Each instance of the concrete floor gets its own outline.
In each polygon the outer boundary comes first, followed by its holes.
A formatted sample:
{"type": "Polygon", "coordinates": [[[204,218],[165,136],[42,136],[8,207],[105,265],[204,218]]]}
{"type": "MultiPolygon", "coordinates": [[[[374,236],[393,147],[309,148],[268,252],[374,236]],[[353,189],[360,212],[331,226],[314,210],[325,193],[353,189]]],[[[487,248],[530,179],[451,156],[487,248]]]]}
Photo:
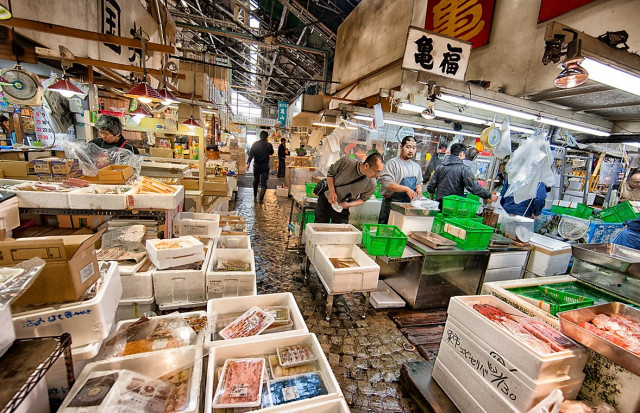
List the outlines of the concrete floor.
{"type": "MultiPolygon", "coordinates": [[[[325,304],[326,296],[316,274],[312,270],[305,285],[301,271],[304,255],[286,251],[287,227],[291,202],[291,198],[277,197],[273,189],[268,189],[263,205],[254,201],[251,187],[240,187],[235,209],[246,219],[247,227],[255,253],[258,293],[292,292],[311,332],[316,334],[352,411],[393,412],[417,412],[415,404],[404,394],[398,382],[402,365],[406,362],[424,359],[414,350],[405,350],[412,347],[388,316],[388,311],[369,308],[366,319],[360,317],[364,309],[364,296],[360,294],[350,294],[336,297],[331,322],[325,321],[325,304]]],[[[270,177],[268,187],[272,187],[281,180],[270,177]]],[[[251,175],[242,180],[250,184],[251,175]]]]}

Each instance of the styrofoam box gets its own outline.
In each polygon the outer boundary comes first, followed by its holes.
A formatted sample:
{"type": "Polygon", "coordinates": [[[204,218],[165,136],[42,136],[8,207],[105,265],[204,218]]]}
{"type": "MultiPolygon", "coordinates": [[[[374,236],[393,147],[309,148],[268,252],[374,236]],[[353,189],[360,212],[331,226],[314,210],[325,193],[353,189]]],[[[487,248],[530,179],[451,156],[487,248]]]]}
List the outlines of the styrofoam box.
{"type": "Polygon", "coordinates": [[[323,281],[330,293],[342,293],[356,291],[376,290],[377,286],[380,268],[373,260],[356,245],[316,245],[313,263],[319,276],[323,281]],[[329,258],[353,258],[357,263],[359,267],[341,268],[335,268],[329,258]]]}
{"type": "Polygon", "coordinates": [[[3,307],[5,308],[0,308],[0,358],[9,348],[13,343],[16,337],[16,335],[12,319],[11,310],[11,306],[8,304],[3,307]]]}
{"type": "Polygon", "coordinates": [[[126,193],[118,194],[98,194],[92,193],[93,189],[91,188],[102,188],[106,189],[115,187],[110,185],[100,185],[94,184],[86,188],[80,188],[73,191],[69,192],[69,208],[74,209],[112,210],[122,210],[127,209],[127,196],[135,192],[135,188],[127,185],[116,185],[120,187],[130,188],[126,193]]]}
{"type": "Polygon", "coordinates": [[[202,253],[204,249],[204,244],[200,241],[192,236],[184,236],[182,237],[167,239],[151,239],[146,241],[146,247],[149,257],[154,263],[158,260],[163,260],[171,258],[183,257],[194,254],[202,253]],[[156,249],[156,245],[162,243],[172,241],[184,241],[188,244],[181,248],[156,249]]]}
{"type": "Polygon", "coordinates": [[[214,249],[212,243],[208,243],[207,252],[201,268],[196,270],[179,270],[175,269],[157,270],[153,272],[153,285],[155,300],[158,305],[183,303],[198,302],[202,302],[206,301],[205,282],[205,275],[214,249]]]}
{"type": "MultiPolygon", "coordinates": [[[[63,401],[69,391],[65,361],[64,357],[60,357],[45,374],[49,398],[60,403],[63,401]]],[[[79,375],[87,364],[95,359],[103,343],[100,341],[89,344],[71,349],[74,373],[75,377],[79,375]]]]}
{"type": "Polygon", "coordinates": [[[0,203],[0,229],[4,229],[8,231],[12,230],[20,225],[19,207],[18,198],[16,197],[12,197],[0,203]]]}
{"type": "Polygon", "coordinates": [[[488,392],[480,396],[482,399],[477,400],[469,394],[467,387],[462,385],[449,371],[438,358],[436,358],[432,373],[432,378],[439,384],[442,389],[461,412],[487,413],[485,409],[480,405],[480,400],[484,401],[488,399],[491,400],[494,396],[488,392]]]}
{"type": "Polygon", "coordinates": [[[48,307],[21,313],[13,314],[13,321],[17,338],[24,338],[50,336],[57,336],[67,332],[71,334],[73,348],[103,340],[108,334],[114,322],[115,314],[122,292],[122,287],[117,262],[109,262],[109,266],[103,279],[102,285],[94,298],[84,301],[57,305],[56,308],[48,307]]]}
{"type": "MultiPolygon", "coordinates": [[[[133,264],[129,263],[120,262],[119,265],[120,274],[121,276],[128,275],[132,275],[138,273],[139,269],[148,261],[148,257],[145,257],[143,260],[138,263],[133,264]]],[[[127,288],[124,286],[123,284],[123,288],[127,288]]],[[[152,263],[151,266],[153,267],[152,263]]]]}
{"type": "Polygon", "coordinates": [[[535,248],[530,254],[527,270],[539,276],[548,276],[556,274],[565,274],[567,270],[572,254],[571,245],[565,242],[557,240],[538,234],[532,234],[530,242],[535,248]]]}
{"type": "Polygon", "coordinates": [[[43,376],[31,390],[17,408],[12,413],[49,413],[50,411],[49,399],[47,389],[47,383],[45,378],[43,376]]]}
{"type": "Polygon", "coordinates": [[[253,250],[243,249],[215,249],[212,254],[206,276],[206,285],[207,299],[223,298],[226,297],[255,295],[256,288],[255,261],[253,250]],[[250,264],[250,271],[212,271],[219,259],[228,259],[240,261],[250,264]]]}
{"type": "Polygon", "coordinates": [[[250,355],[275,354],[277,347],[297,345],[307,345],[317,357],[317,364],[322,375],[328,394],[301,401],[294,402],[259,410],[265,412],[303,411],[311,403],[331,400],[342,396],[342,392],[315,334],[306,333],[277,338],[269,338],[265,336],[260,340],[242,343],[231,343],[210,348],[205,397],[205,413],[211,413],[214,393],[218,383],[218,378],[215,371],[224,365],[225,360],[233,358],[244,358],[250,355]]]}
{"type": "Polygon", "coordinates": [[[217,245],[216,249],[251,249],[251,244],[249,236],[235,236],[230,235],[226,236],[220,236],[217,245]]]}
{"type": "Polygon", "coordinates": [[[490,348],[467,329],[456,321],[453,317],[449,317],[445,325],[444,332],[439,351],[443,353],[443,363],[448,351],[455,356],[446,362],[445,366],[451,370],[451,363],[460,363],[465,364],[474,369],[487,386],[496,387],[501,390],[508,389],[508,394],[499,392],[506,402],[512,404],[518,411],[527,411],[550,393],[555,388],[562,389],[566,399],[575,399],[584,379],[584,373],[580,372],[573,376],[566,375],[544,380],[535,380],[518,370],[518,360],[507,360],[490,348]],[[505,386],[495,384],[497,376],[501,378],[505,386]]]}
{"type": "MultiPolygon", "coordinates": [[[[155,319],[161,319],[174,318],[178,315],[184,318],[196,316],[207,317],[207,312],[203,311],[192,311],[190,312],[181,312],[178,314],[174,313],[158,316],[152,317],[155,319]]],[[[131,325],[139,320],[139,319],[142,316],[118,321],[117,325],[113,331],[113,335],[110,335],[109,339],[117,334],[117,332],[127,328],[131,325]]],[[[205,330],[199,334],[198,343],[202,343],[207,335],[207,331],[205,330]]],[[[161,350],[154,350],[157,351],[163,351],[161,350]]],[[[131,357],[129,356],[123,356],[126,357],[131,357]]]]}
{"type": "Polygon", "coordinates": [[[177,208],[184,200],[184,187],[181,185],[169,185],[177,190],[171,194],[146,194],[134,193],[126,198],[130,209],[157,209],[172,210],[177,208]]]}
{"type": "Polygon", "coordinates": [[[290,190],[286,187],[277,187],[276,190],[276,195],[282,197],[288,197],[289,191],[290,190]]]}
{"type": "Polygon", "coordinates": [[[69,200],[68,196],[71,191],[50,192],[38,191],[23,191],[15,189],[9,189],[9,191],[15,193],[18,199],[19,207],[22,208],[54,208],[65,209],[69,208],[69,200]]]}
{"type": "Polygon", "coordinates": [[[153,273],[156,269],[152,266],[149,271],[141,272],[130,275],[120,275],[123,291],[121,300],[142,299],[153,297],[153,273]]]}
{"type": "MultiPolygon", "coordinates": [[[[350,410],[346,401],[343,396],[332,400],[322,402],[314,403],[304,406],[303,410],[306,413],[349,413],[350,410]]],[[[291,410],[286,410],[289,412],[299,412],[302,407],[291,410]]]]}
{"type": "Polygon", "coordinates": [[[389,215],[388,224],[397,226],[402,231],[406,234],[409,234],[414,231],[431,231],[434,218],[433,216],[428,217],[422,216],[408,216],[392,210],[389,215]]]}
{"type": "Polygon", "coordinates": [[[360,244],[362,241],[362,233],[355,226],[348,224],[340,224],[310,223],[305,226],[305,251],[309,260],[313,261],[315,250],[315,246],[319,244],[327,245],[334,244],[360,244]],[[322,231],[322,229],[327,227],[340,229],[343,231],[322,231]]]}
{"type": "Polygon", "coordinates": [[[504,329],[492,322],[473,308],[473,304],[489,304],[517,317],[526,317],[526,315],[493,296],[459,296],[450,298],[448,309],[448,317],[453,317],[494,351],[500,354],[505,360],[519,360],[518,366],[520,371],[533,379],[538,380],[566,375],[575,376],[582,371],[588,354],[581,346],[547,355],[541,355],[531,349],[523,342],[514,337],[504,329]]]}
{"type": "Polygon", "coordinates": [[[146,313],[157,312],[157,306],[154,297],[121,300],[116,311],[115,322],[133,318],[140,318],[146,313]]]}
{"type": "Polygon", "coordinates": [[[146,353],[123,357],[114,358],[87,364],[80,375],[60,408],[59,412],[77,412],[77,408],[67,408],[67,406],[86,382],[89,375],[94,372],[118,370],[128,370],[149,377],[160,377],[174,371],[178,371],[193,366],[188,389],[189,400],[187,408],[180,413],[198,412],[199,408],[199,397],[202,374],[202,346],[189,346],[176,349],[165,350],[153,353],[146,353]]]}
{"type": "Polygon", "coordinates": [[[206,256],[204,251],[182,257],[171,258],[156,260],[152,258],[152,263],[156,266],[157,270],[167,270],[178,267],[204,261],[207,255],[206,256]]]}
{"type": "Polygon", "coordinates": [[[173,223],[173,229],[174,235],[181,236],[187,235],[208,237],[212,238],[217,234],[219,227],[219,214],[203,213],[179,212],[175,217],[173,223]]]}
{"type": "Polygon", "coordinates": [[[386,284],[383,280],[379,280],[378,282],[376,291],[370,293],[369,301],[373,307],[377,309],[388,308],[401,308],[406,305],[405,301],[386,284]]]}
{"type": "MultiPolygon", "coordinates": [[[[307,333],[308,329],[293,295],[289,292],[285,293],[281,293],[258,295],[243,297],[232,297],[216,299],[212,299],[207,302],[207,314],[211,323],[213,324],[217,316],[236,313],[240,314],[255,306],[262,308],[277,306],[288,306],[290,318],[293,322],[292,330],[283,332],[270,333],[257,336],[227,340],[215,336],[215,331],[212,331],[205,339],[205,350],[207,350],[212,346],[249,342],[263,337],[274,338],[286,336],[296,333],[307,333]]],[[[215,330],[215,325],[211,327],[215,330]]]]}

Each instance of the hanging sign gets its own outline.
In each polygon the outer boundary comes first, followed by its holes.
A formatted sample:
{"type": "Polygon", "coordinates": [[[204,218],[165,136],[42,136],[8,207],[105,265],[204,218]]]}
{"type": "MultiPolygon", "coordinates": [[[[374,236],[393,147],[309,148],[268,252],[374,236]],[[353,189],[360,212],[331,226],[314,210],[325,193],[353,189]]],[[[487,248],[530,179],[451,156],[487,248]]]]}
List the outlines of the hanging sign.
{"type": "Polygon", "coordinates": [[[278,101],[278,123],[279,123],[281,127],[285,127],[287,122],[287,115],[288,103],[285,101],[278,101]]]}
{"type": "Polygon", "coordinates": [[[406,70],[423,71],[458,80],[464,80],[471,50],[471,43],[452,38],[436,33],[427,31],[410,26],[407,38],[402,66],[406,70]]]}
{"type": "Polygon", "coordinates": [[[253,117],[245,116],[235,115],[231,118],[233,122],[239,124],[253,125],[262,126],[267,126],[272,127],[276,125],[276,119],[264,118],[253,117]]]}
{"type": "MultiPolygon", "coordinates": [[[[471,41],[473,49],[487,44],[489,40],[492,22],[495,0],[429,0],[427,4],[427,10],[425,22],[425,29],[431,31],[462,40],[471,41]]],[[[565,3],[566,1],[551,0],[557,3],[565,3]]]]}

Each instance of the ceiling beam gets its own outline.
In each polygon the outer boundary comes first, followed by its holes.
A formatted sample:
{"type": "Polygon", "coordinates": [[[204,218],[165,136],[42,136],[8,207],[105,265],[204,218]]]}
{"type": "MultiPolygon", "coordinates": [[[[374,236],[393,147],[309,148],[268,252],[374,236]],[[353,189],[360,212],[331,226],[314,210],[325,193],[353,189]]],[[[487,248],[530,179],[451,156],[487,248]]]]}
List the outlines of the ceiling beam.
{"type": "Polygon", "coordinates": [[[567,89],[563,89],[557,88],[541,92],[534,95],[530,95],[530,100],[538,102],[541,101],[551,101],[559,99],[568,98],[593,93],[606,92],[614,89],[613,87],[593,82],[578,87],[567,89]]]}

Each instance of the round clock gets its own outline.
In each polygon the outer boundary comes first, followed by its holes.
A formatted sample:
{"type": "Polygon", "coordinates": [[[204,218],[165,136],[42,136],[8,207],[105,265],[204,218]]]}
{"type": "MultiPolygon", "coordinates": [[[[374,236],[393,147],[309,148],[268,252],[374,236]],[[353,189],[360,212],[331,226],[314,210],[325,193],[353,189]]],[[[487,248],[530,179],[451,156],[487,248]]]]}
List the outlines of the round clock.
{"type": "Polygon", "coordinates": [[[497,127],[492,125],[482,131],[481,136],[481,142],[487,147],[492,148],[496,146],[500,142],[501,136],[501,131],[497,127]]]}

